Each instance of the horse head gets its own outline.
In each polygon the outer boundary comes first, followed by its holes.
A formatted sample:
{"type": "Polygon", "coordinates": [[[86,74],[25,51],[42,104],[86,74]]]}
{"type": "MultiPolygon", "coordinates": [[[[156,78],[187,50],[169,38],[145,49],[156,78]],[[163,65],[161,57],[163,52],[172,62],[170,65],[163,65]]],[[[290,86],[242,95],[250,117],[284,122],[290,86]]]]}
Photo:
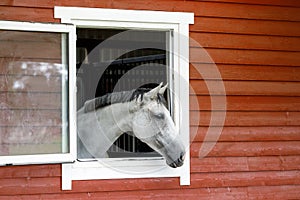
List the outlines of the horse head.
{"type": "Polygon", "coordinates": [[[185,155],[185,149],[183,143],[180,138],[178,131],[176,131],[175,125],[171,117],[170,113],[162,101],[164,100],[163,95],[168,85],[162,86],[162,82],[160,85],[146,93],[144,95],[137,99],[136,103],[138,104],[139,109],[135,109],[132,120],[132,128],[134,135],[142,141],[147,144],[153,149],[163,156],[166,160],[167,165],[174,168],[182,166],[184,161],[185,155]]]}

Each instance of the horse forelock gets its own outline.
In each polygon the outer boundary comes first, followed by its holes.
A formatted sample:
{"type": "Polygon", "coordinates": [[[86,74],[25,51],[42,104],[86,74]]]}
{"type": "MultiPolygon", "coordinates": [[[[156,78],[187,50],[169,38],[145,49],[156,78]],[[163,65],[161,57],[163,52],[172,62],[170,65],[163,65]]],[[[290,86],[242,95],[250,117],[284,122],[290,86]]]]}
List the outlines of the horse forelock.
{"type": "MultiPolygon", "coordinates": [[[[109,93],[100,97],[99,97],[86,101],[84,105],[84,112],[90,112],[113,104],[120,103],[124,103],[139,99],[143,100],[144,94],[150,91],[152,89],[146,88],[139,88],[135,90],[118,92],[109,93]]],[[[157,99],[158,103],[161,103],[166,104],[166,101],[162,94],[157,93],[157,99]]]]}

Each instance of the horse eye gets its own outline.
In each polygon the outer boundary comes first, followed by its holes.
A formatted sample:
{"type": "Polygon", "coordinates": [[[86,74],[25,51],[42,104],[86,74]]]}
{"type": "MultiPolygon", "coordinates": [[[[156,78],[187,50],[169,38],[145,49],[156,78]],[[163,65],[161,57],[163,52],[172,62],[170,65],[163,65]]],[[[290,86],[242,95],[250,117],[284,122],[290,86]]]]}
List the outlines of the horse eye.
{"type": "Polygon", "coordinates": [[[153,115],[157,118],[160,119],[164,119],[164,114],[162,113],[158,113],[160,114],[153,115]]]}

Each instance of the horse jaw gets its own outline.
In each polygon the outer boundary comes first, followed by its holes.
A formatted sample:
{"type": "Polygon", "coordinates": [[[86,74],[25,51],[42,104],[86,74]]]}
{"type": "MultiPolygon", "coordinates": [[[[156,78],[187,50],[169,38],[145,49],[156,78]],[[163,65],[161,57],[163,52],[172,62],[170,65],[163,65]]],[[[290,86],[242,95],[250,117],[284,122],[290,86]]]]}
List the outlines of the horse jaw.
{"type": "Polygon", "coordinates": [[[144,105],[144,108],[136,113],[134,115],[132,123],[133,125],[133,131],[134,135],[164,157],[167,165],[173,168],[181,167],[183,164],[185,156],[185,148],[180,139],[179,134],[176,130],[174,123],[168,111],[163,104],[157,105],[157,101],[152,101],[151,103],[144,105]],[[162,114],[162,112],[164,117],[160,118],[157,114],[162,114]]]}

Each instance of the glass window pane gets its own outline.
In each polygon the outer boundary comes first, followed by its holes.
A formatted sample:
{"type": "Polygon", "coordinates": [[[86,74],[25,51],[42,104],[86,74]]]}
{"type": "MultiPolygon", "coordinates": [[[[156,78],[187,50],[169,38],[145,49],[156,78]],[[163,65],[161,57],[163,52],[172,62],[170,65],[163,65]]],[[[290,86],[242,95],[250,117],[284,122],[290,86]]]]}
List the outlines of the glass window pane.
{"type": "Polygon", "coordinates": [[[65,153],[69,151],[64,138],[67,133],[67,109],[65,105],[63,106],[67,100],[68,71],[66,63],[67,59],[66,54],[67,35],[60,33],[53,33],[22,31],[2,31],[0,33],[0,134],[0,156],[17,155],[25,155],[59,153],[65,153]]]}

